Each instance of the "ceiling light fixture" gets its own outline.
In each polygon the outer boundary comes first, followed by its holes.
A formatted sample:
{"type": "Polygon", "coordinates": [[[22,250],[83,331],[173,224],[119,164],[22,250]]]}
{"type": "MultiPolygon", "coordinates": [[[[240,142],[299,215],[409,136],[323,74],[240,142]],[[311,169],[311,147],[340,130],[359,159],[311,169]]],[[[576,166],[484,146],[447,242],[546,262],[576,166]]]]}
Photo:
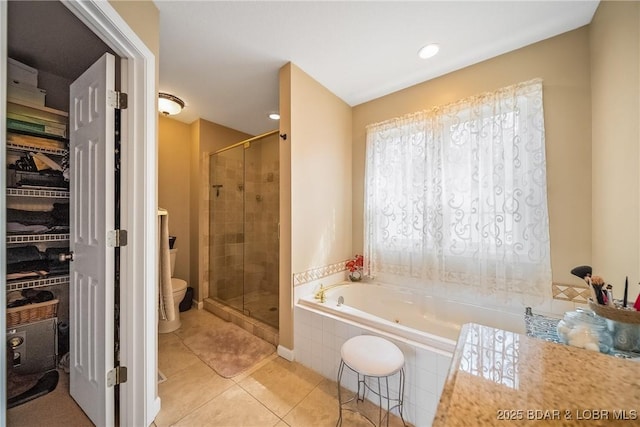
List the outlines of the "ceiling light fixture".
{"type": "Polygon", "coordinates": [[[181,99],[173,95],[166,93],[160,92],[158,100],[158,108],[159,112],[166,116],[171,115],[179,114],[184,107],[185,103],[181,99]]]}
{"type": "Polygon", "coordinates": [[[277,113],[271,113],[270,115],[269,113],[269,118],[273,120],[278,120],[280,119],[280,115],[277,113]]]}
{"type": "Polygon", "coordinates": [[[418,52],[418,56],[422,59],[426,59],[430,58],[434,56],[438,53],[439,49],[439,45],[437,44],[431,43],[433,44],[428,44],[422,47],[418,52]]]}

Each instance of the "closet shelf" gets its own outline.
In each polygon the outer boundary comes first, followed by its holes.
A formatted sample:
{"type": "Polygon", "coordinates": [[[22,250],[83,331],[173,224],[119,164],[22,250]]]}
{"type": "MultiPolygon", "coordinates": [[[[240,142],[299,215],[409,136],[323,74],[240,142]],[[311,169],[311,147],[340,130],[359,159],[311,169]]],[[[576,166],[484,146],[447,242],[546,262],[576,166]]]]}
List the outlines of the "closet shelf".
{"type": "Polygon", "coordinates": [[[58,155],[62,156],[66,154],[68,150],[64,149],[46,148],[37,146],[33,146],[17,144],[7,143],[5,147],[9,150],[16,150],[28,152],[40,152],[45,154],[58,155]]]}
{"type": "Polygon", "coordinates": [[[31,103],[27,101],[12,97],[8,96],[6,102],[19,105],[26,107],[36,110],[46,112],[51,114],[68,118],[69,115],[67,111],[60,110],[49,107],[44,106],[37,104],[31,103]]]}
{"type": "Polygon", "coordinates": [[[69,199],[69,191],[55,190],[36,189],[14,188],[6,188],[6,196],[28,197],[51,198],[58,198],[69,199]]]}
{"type": "Polygon", "coordinates": [[[24,280],[7,282],[6,287],[6,291],[11,291],[34,288],[56,285],[69,284],[69,275],[59,275],[61,276],[56,276],[39,279],[28,280],[24,280]]]}
{"type": "Polygon", "coordinates": [[[7,244],[16,244],[33,243],[56,242],[69,241],[69,233],[59,233],[57,234],[33,234],[11,235],[7,235],[7,244]]]}
{"type": "Polygon", "coordinates": [[[10,132],[23,135],[36,137],[49,139],[58,141],[67,142],[70,140],[68,138],[53,134],[49,133],[33,131],[30,131],[13,127],[7,126],[7,132],[10,132]]]}

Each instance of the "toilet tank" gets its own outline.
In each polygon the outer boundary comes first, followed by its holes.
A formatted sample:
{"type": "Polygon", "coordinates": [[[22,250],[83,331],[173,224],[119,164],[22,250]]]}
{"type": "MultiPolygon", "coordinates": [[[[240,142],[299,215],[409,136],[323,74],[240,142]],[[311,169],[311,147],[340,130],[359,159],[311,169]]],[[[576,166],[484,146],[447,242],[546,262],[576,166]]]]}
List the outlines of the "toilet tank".
{"type": "Polygon", "coordinates": [[[175,249],[170,249],[170,261],[171,273],[171,277],[174,277],[175,264],[177,252],[179,250],[175,249]]]}

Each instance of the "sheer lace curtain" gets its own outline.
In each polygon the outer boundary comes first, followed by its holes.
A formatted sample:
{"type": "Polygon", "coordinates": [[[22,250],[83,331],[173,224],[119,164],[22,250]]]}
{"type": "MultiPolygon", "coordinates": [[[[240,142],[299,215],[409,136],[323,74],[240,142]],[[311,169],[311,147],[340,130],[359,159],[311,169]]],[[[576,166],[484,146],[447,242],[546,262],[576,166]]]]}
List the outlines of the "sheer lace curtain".
{"type": "Polygon", "coordinates": [[[551,278],[546,181],[545,145],[541,80],[534,80],[444,106],[367,126],[365,181],[365,270],[371,277],[383,274],[413,279],[425,286],[446,286],[468,296],[486,295],[494,299],[527,301],[534,298],[539,302],[549,293],[551,278]]]}

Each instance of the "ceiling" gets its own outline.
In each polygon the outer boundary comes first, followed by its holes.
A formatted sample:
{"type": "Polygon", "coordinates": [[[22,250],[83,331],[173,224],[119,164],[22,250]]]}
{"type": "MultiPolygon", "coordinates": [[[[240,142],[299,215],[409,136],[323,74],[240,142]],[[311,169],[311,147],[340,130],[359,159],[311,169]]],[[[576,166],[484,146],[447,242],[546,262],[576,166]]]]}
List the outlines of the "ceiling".
{"type": "MultiPolygon", "coordinates": [[[[160,49],[159,90],[179,96],[186,102],[186,108],[174,119],[189,123],[201,118],[254,135],[278,128],[278,123],[267,118],[268,113],[278,111],[278,71],[284,64],[292,62],[351,106],[359,104],[587,24],[592,20],[598,1],[423,1],[210,1],[154,0],[160,12],[160,49]],[[418,48],[429,42],[439,43],[441,49],[439,55],[427,60],[418,59],[418,48]]],[[[9,55],[41,70],[73,80],[105,51],[105,45],[59,2],[10,1],[9,6],[9,55]]]]}
{"type": "Polygon", "coordinates": [[[68,9],[58,2],[46,1],[9,1],[8,6],[8,52],[9,56],[40,70],[55,74],[68,80],[73,80],[79,76],[106,51],[113,53],[102,41],[98,36],[93,33],[68,9]],[[73,47],[66,50],[61,47],[73,47]],[[64,27],[64,31],[59,30],[64,27]]]}
{"type": "Polygon", "coordinates": [[[278,71],[284,64],[292,62],[348,104],[353,106],[591,23],[598,1],[370,1],[154,1],[160,12],[160,90],[178,96],[186,102],[186,108],[175,119],[188,123],[201,118],[254,135],[277,128],[277,123],[267,118],[268,113],[278,111],[278,71]],[[417,51],[426,43],[439,43],[441,53],[426,61],[417,57],[417,51]]]}

